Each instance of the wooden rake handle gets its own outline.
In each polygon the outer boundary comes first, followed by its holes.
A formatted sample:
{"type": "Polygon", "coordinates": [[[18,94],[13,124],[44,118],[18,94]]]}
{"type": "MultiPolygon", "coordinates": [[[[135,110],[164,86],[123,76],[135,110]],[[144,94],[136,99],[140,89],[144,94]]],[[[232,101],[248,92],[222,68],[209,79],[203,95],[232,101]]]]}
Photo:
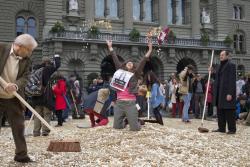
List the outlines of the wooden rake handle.
{"type": "Polygon", "coordinates": [[[212,50],[212,53],[210,63],[210,68],[209,66],[210,70],[209,72],[208,79],[206,89],[205,97],[204,102],[203,110],[201,123],[203,127],[203,125],[205,114],[206,106],[208,94],[208,90],[210,83],[211,74],[211,70],[213,62],[214,54],[214,50],[212,50]]]}
{"type": "Polygon", "coordinates": [[[74,106],[77,114],[78,116],[78,109],[76,104],[76,100],[71,89],[70,88],[70,92],[73,100],[74,106]]]}
{"type": "MultiPolygon", "coordinates": [[[[54,128],[47,123],[35,110],[35,109],[28,104],[15,90],[13,93],[13,95],[21,101],[21,103],[22,103],[38,118],[46,127],[50,129],[50,131],[55,132],[54,128]]],[[[6,87],[8,83],[0,76],[0,84],[4,87],[6,87]]]]}

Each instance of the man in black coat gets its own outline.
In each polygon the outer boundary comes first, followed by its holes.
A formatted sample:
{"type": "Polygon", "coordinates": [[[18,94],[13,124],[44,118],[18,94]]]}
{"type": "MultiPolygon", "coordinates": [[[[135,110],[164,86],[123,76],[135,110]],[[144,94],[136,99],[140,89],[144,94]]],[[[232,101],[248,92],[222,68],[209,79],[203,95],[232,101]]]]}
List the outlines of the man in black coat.
{"type": "Polygon", "coordinates": [[[225,133],[226,131],[226,122],[228,125],[228,130],[227,134],[235,134],[236,132],[235,109],[236,111],[236,68],[235,64],[231,63],[229,59],[229,52],[227,51],[222,51],[220,54],[220,65],[217,67],[214,85],[214,102],[217,107],[218,125],[218,129],[213,131],[214,132],[220,132],[225,133]]]}

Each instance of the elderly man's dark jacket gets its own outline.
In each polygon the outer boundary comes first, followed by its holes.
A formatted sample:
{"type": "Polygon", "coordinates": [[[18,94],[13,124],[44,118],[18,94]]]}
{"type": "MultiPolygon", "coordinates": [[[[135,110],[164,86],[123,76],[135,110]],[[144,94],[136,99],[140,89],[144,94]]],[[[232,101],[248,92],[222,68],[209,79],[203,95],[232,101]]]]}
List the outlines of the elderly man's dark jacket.
{"type": "MultiPolygon", "coordinates": [[[[16,83],[18,87],[18,92],[23,98],[24,96],[24,89],[26,85],[28,80],[29,70],[31,63],[31,61],[29,57],[25,58],[24,58],[20,60],[19,61],[19,67],[18,74],[16,79],[16,83]]],[[[0,76],[2,73],[7,60],[10,53],[11,48],[11,44],[5,43],[0,43],[0,76]]]]}
{"type": "Polygon", "coordinates": [[[235,109],[236,107],[236,68],[235,64],[231,63],[229,59],[220,70],[220,66],[222,65],[217,66],[216,73],[214,85],[214,92],[213,101],[216,106],[220,109],[235,109]],[[226,97],[228,96],[226,95],[230,95],[232,96],[232,100],[231,101],[227,101],[226,97]]]}

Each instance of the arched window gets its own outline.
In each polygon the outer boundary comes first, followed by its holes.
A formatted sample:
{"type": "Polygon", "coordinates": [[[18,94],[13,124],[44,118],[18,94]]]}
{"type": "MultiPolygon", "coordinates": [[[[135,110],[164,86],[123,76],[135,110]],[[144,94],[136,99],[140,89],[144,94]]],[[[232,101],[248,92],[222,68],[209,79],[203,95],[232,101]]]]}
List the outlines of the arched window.
{"type": "Polygon", "coordinates": [[[144,9],[144,17],[143,21],[153,22],[152,21],[152,8],[153,4],[152,6],[152,0],[145,0],[144,3],[143,7],[144,9]]]}
{"type": "Polygon", "coordinates": [[[35,38],[37,37],[37,26],[35,18],[31,16],[30,15],[29,13],[25,13],[22,15],[21,13],[16,19],[16,36],[18,36],[22,34],[27,33],[31,35],[35,38]]]}
{"type": "Polygon", "coordinates": [[[17,17],[16,22],[16,36],[18,36],[24,33],[25,33],[25,19],[22,17],[17,17]]]}
{"type": "Polygon", "coordinates": [[[27,33],[33,36],[34,38],[36,35],[36,22],[34,18],[33,17],[29,17],[31,18],[28,18],[27,25],[27,33]]]}
{"type": "Polygon", "coordinates": [[[117,0],[109,0],[109,2],[110,12],[109,17],[113,18],[117,18],[118,16],[118,5],[117,0]]]}
{"type": "Polygon", "coordinates": [[[105,7],[105,1],[103,0],[95,0],[95,16],[98,17],[104,17],[105,7]]]}
{"type": "Polygon", "coordinates": [[[234,38],[234,48],[237,54],[238,53],[243,53],[245,50],[245,37],[243,32],[239,31],[233,36],[234,38]]]}

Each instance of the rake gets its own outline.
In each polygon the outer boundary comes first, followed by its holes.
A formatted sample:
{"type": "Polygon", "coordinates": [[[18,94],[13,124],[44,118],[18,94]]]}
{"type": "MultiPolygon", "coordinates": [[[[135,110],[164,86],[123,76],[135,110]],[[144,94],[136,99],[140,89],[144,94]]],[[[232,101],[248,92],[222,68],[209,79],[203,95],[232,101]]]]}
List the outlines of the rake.
{"type": "MultiPolygon", "coordinates": [[[[62,140],[56,140],[50,141],[49,147],[48,147],[47,151],[58,152],[80,152],[81,150],[80,146],[80,142],[75,140],[64,140],[60,139],[62,140]]],[[[35,109],[28,104],[15,90],[13,93],[13,94],[16,98],[20,100],[20,102],[24,104],[41,122],[52,132],[56,132],[53,127],[50,126],[35,110],[35,109]]],[[[0,76],[0,83],[3,87],[4,88],[6,87],[8,83],[0,76]]],[[[57,133],[58,135],[60,134],[58,133],[57,133]]]]}
{"type": "Polygon", "coordinates": [[[201,124],[201,125],[198,129],[199,132],[201,133],[205,133],[209,132],[209,129],[203,127],[204,121],[204,119],[206,107],[208,92],[208,88],[210,83],[211,73],[211,69],[213,61],[214,54],[214,50],[212,50],[212,54],[211,58],[210,67],[208,78],[206,89],[205,100],[203,108],[203,110],[201,124]]]}

